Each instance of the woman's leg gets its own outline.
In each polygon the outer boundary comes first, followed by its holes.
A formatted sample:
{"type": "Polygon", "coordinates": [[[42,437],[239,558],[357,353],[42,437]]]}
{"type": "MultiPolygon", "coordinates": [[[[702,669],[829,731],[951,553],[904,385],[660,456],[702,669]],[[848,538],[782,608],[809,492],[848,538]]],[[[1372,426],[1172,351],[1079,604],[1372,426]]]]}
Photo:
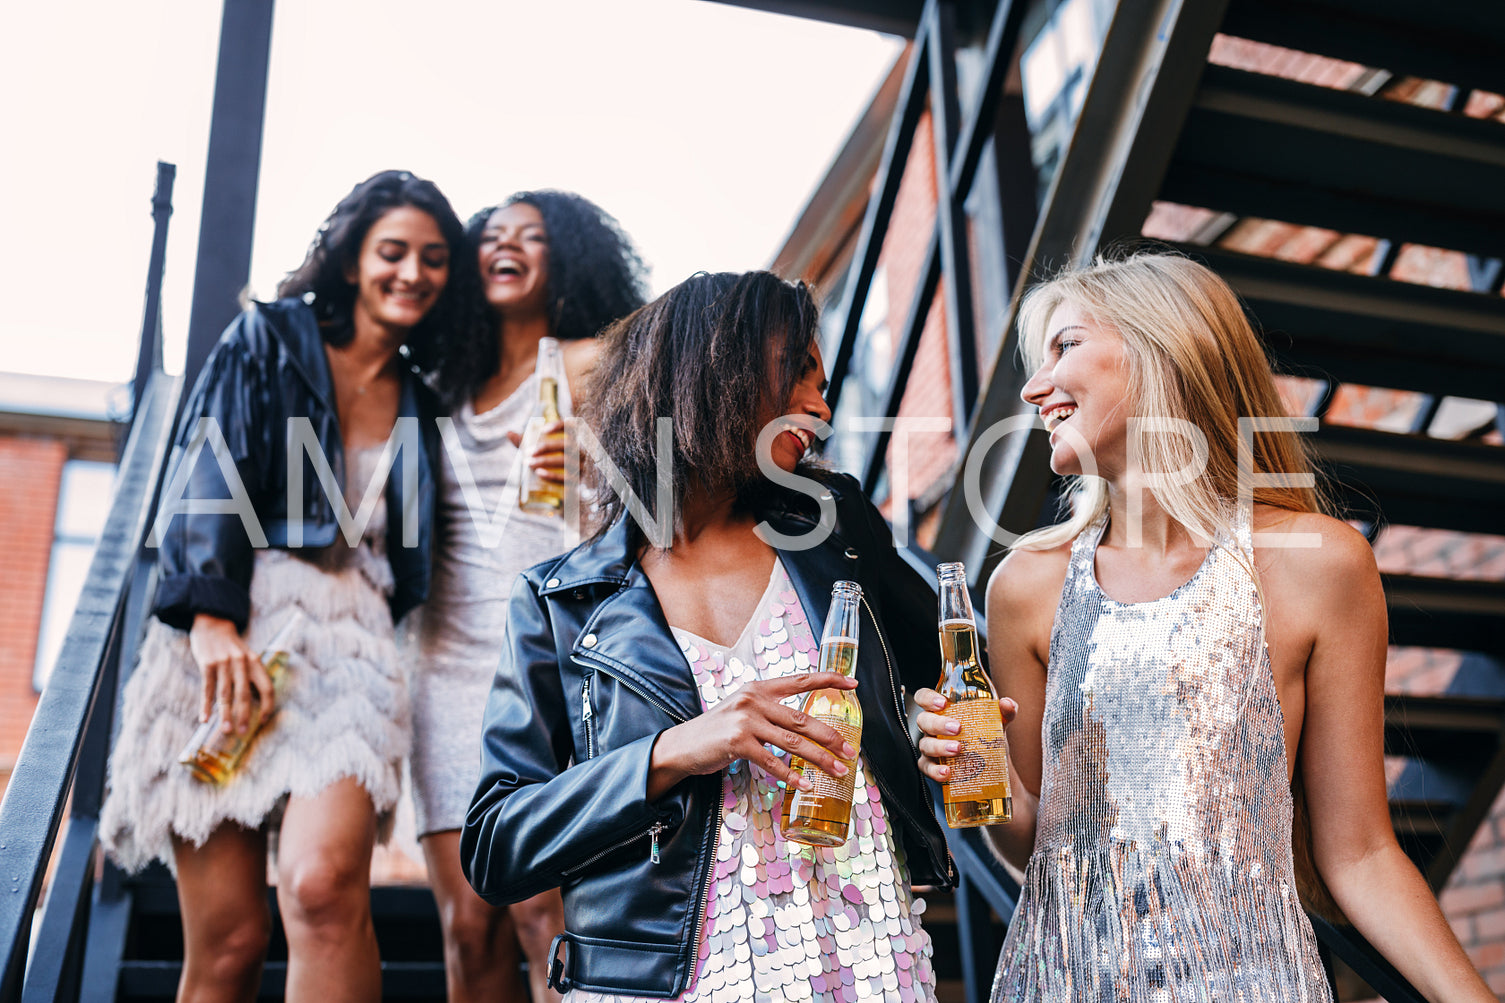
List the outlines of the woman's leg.
{"type": "Polygon", "coordinates": [[[558,1003],[563,997],[546,987],[552,958],[550,951],[555,937],[565,931],[561,893],[558,889],[551,889],[528,899],[512,904],[508,907],[516,927],[518,940],[529,963],[529,982],[533,1003],[558,1003]]]}
{"type": "Polygon", "coordinates": [[[228,823],[215,830],[201,848],[174,838],[173,847],[179,901],[184,931],[184,964],[177,996],[178,1003],[213,1003],[254,1000],[258,989],[270,933],[270,914],[266,894],[266,834],[228,823]]]}
{"type": "Polygon", "coordinates": [[[492,907],[476,895],[461,871],[459,852],[459,831],[451,830],[425,835],[422,841],[430,883],[436,898],[443,933],[448,999],[451,1003],[479,1003],[483,1001],[507,1001],[521,1003],[529,998],[521,974],[514,927],[507,909],[492,907]]]}
{"type": "Polygon", "coordinates": [[[380,961],[370,912],[370,869],[376,831],[375,812],[369,795],[354,779],[342,778],[311,798],[291,798],[283,818],[278,851],[278,902],[289,946],[286,998],[293,1003],[300,1001],[364,1003],[381,998],[380,961]]]}

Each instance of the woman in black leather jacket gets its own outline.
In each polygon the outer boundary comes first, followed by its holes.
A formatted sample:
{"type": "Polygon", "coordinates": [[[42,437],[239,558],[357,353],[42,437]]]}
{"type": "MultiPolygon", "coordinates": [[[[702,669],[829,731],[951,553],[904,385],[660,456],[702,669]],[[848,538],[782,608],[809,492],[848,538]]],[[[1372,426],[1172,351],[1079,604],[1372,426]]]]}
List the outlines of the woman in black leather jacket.
{"type": "Polygon", "coordinates": [[[949,885],[952,866],[905,728],[903,679],[915,689],[939,676],[933,592],[895,553],[886,525],[849,477],[814,470],[803,462],[814,432],[828,421],[814,304],[807,289],[766,273],[697,275],[607,330],[583,421],[603,447],[602,528],[582,547],[521,575],[513,590],[506,643],[486,711],[482,776],[460,843],[467,875],[481,897],[499,904],[561,886],[568,930],[556,943],[551,985],[572,991],[569,1000],[709,999],[719,991],[793,996],[794,979],[821,1001],[855,989],[858,998],[932,999],[929,946],[909,882],[949,885]],[[834,772],[850,754],[835,731],[798,713],[798,698],[810,688],[854,685],[865,714],[852,837],[843,848],[820,850],[784,842],[775,825],[785,784],[809,784],[789,771],[788,751],[834,772]],[[854,681],[810,670],[832,584],[843,578],[861,583],[868,603],[854,681]],[[673,427],[672,453],[656,466],[655,417],[673,427]],[[629,512],[626,493],[650,506],[629,512]],[[650,508],[667,493],[673,512],[650,508]]]}
{"type": "Polygon", "coordinates": [[[186,939],[179,999],[253,999],[271,929],[265,888],[269,835],[278,832],[278,902],[289,945],[287,998],[365,1001],[380,995],[380,967],[369,909],[369,872],[374,843],[388,833],[409,738],[406,686],[394,643],[394,621],[427,595],[437,452],[434,404],[414,365],[433,366],[436,328],[458,322],[457,311],[470,299],[461,225],[438,188],[405,172],[388,171],[357,185],[322,226],[303,265],[281,284],[277,302],[254,305],[231,325],[207,360],[187,404],[153,542],[160,546],[155,613],[126,693],[100,836],[111,856],[131,871],[158,857],[175,869],[186,939]],[[245,731],[254,714],[278,713],[223,784],[201,781],[174,760],[216,704],[228,730],[245,731]],[[290,665],[276,690],[259,655],[277,633],[290,665]]]}

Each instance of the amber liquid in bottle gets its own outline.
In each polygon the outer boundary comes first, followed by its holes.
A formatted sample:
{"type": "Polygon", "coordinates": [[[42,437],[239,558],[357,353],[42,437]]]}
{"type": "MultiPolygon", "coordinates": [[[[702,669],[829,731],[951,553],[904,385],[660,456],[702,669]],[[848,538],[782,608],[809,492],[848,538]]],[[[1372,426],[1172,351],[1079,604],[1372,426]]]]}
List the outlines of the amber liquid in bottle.
{"type": "Polygon", "coordinates": [[[962,745],[958,755],[939,760],[951,769],[951,777],[942,787],[947,826],[959,828],[1009,822],[1012,816],[1012,799],[1008,776],[1008,752],[997,695],[978,657],[978,639],[961,563],[940,565],[941,595],[940,641],[943,663],[942,674],[936,688],[948,701],[944,714],[961,722],[961,731],[953,738],[962,745]]]}
{"type": "Polygon", "coordinates": [[[562,513],[564,501],[564,485],[543,479],[527,463],[539,443],[545,427],[561,418],[559,402],[559,382],[563,377],[559,344],[554,338],[542,338],[539,345],[536,372],[539,378],[539,401],[525,428],[520,447],[523,466],[519,492],[519,506],[523,511],[556,516],[562,513]]]}
{"type": "MultiPolygon", "coordinates": [[[[842,760],[849,772],[837,778],[796,755],[791,758],[791,769],[812,782],[809,792],[790,785],[785,794],[780,829],[787,840],[822,847],[842,846],[848,839],[857,759],[842,760]]],[[[839,582],[833,590],[833,599],[821,646],[818,671],[838,672],[849,677],[855,673],[858,653],[857,626],[860,589],[855,583],[839,582]]],[[[854,690],[820,689],[808,693],[801,707],[809,717],[833,728],[860,753],[863,719],[861,707],[854,690]]]]}

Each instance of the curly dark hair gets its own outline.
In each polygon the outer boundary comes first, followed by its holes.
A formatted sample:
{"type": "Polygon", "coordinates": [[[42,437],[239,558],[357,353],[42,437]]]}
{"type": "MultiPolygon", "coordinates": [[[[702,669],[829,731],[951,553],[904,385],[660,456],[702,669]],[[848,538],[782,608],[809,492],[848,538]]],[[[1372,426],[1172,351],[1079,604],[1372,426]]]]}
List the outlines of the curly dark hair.
{"type": "MultiPolygon", "coordinates": [[[[803,372],[809,349],[818,336],[819,315],[815,295],[803,282],[790,283],[765,270],[745,273],[698,273],[602,332],[602,347],[591,379],[593,390],[579,413],[634,493],[650,505],[656,493],[657,466],[656,418],[667,417],[673,420],[672,477],[677,524],[682,515],[684,500],[690,491],[732,489],[744,509],[756,503],[771,486],[757,466],[754,443],[770,412],[788,401],[803,372]]],[[[625,501],[602,483],[597,537],[625,512],[625,501]]]]}
{"type": "Polygon", "coordinates": [[[353,336],[353,308],[358,288],[346,278],[348,267],[358,260],[362,243],[376,221],[393,209],[410,205],[433,217],[450,250],[448,281],[434,305],[410,333],[403,349],[410,361],[425,373],[444,368],[442,351],[453,340],[448,332],[478,326],[480,319],[475,305],[480,293],[475,254],[467,250],[464,229],[448,200],[433,183],[405,171],[389,170],[378,173],[356,185],[337,205],[317,231],[303,263],[277,285],[278,297],[303,297],[312,304],[324,341],[335,346],[347,345],[353,336]]]}
{"type": "MultiPolygon", "coordinates": [[[[515,192],[502,202],[474,213],[466,225],[466,254],[474,271],[481,233],[495,211],[520,202],[534,206],[541,213],[548,242],[547,298],[551,333],[561,340],[593,337],[609,324],[645,303],[647,266],[616,219],[592,201],[572,192],[553,190],[515,192]]],[[[452,407],[476,393],[499,367],[500,322],[480,298],[477,270],[477,302],[485,320],[480,324],[462,325],[445,332],[446,342],[438,375],[441,391],[452,407]]]]}

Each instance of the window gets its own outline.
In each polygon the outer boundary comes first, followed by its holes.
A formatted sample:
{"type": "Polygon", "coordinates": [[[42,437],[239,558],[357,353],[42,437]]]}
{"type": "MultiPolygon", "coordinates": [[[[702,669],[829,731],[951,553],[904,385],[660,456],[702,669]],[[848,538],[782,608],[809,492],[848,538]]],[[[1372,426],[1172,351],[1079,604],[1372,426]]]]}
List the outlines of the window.
{"type": "Polygon", "coordinates": [[[75,460],[64,464],[59,491],[55,526],[33,675],[34,685],[39,692],[43,689],[59,653],[91,563],[97,541],[105,523],[112,497],[115,467],[109,463],[75,460]]]}
{"type": "Polygon", "coordinates": [[[1044,196],[1075,123],[1115,6],[1112,0],[1062,0],[1021,57],[1021,75],[1028,123],[1033,135],[1033,156],[1039,172],[1040,196],[1044,196]]]}

